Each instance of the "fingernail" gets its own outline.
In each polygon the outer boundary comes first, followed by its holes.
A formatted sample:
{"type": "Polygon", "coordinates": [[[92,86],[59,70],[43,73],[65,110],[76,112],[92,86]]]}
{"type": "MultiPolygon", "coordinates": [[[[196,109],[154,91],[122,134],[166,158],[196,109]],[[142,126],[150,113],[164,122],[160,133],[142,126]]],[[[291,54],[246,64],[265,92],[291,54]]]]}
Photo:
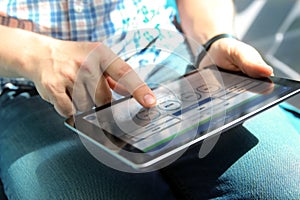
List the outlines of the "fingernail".
{"type": "Polygon", "coordinates": [[[264,76],[269,76],[273,74],[273,68],[271,66],[267,65],[265,66],[267,70],[268,68],[268,72],[266,72],[265,71],[264,76]]]}
{"type": "Polygon", "coordinates": [[[148,94],[144,96],[144,100],[145,104],[150,105],[154,104],[156,101],[155,99],[152,95],[148,94]]]}
{"type": "Polygon", "coordinates": [[[266,69],[267,68],[272,72],[273,72],[273,68],[269,65],[266,65],[266,69]]]}

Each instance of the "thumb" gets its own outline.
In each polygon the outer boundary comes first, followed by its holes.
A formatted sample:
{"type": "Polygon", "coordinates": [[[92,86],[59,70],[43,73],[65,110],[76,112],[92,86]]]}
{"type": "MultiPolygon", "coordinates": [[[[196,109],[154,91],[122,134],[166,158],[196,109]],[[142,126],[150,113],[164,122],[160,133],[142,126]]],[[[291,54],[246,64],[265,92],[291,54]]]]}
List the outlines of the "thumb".
{"type": "Polygon", "coordinates": [[[273,74],[273,70],[271,66],[270,66],[264,61],[262,57],[256,49],[249,45],[238,41],[239,44],[232,46],[232,50],[231,50],[233,58],[233,64],[246,74],[252,77],[257,78],[267,77],[273,74]]]}

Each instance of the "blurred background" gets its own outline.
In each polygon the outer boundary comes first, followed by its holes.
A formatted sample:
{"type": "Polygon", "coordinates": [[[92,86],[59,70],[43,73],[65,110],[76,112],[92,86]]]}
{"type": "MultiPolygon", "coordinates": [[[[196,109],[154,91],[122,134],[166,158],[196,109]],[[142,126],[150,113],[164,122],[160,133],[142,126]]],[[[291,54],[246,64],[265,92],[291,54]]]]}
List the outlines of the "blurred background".
{"type": "MultiPolygon", "coordinates": [[[[235,28],[240,39],[253,46],[259,51],[270,65],[274,67],[274,72],[276,76],[299,80],[300,80],[300,0],[235,0],[237,14],[235,20],[235,28]]],[[[300,95],[298,95],[288,100],[288,102],[300,109],[300,95]]]]}

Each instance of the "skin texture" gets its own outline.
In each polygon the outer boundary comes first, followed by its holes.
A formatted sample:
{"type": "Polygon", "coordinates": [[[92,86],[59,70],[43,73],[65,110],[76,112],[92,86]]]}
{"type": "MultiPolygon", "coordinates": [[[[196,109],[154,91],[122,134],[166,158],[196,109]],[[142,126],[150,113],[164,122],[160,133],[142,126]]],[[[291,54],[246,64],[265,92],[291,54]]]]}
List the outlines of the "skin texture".
{"type": "MultiPolygon", "coordinates": [[[[181,21],[181,26],[184,33],[190,38],[198,43],[203,44],[216,35],[224,33],[234,34],[233,24],[234,12],[233,0],[215,0],[211,1],[189,0],[177,0],[177,4],[181,21]]],[[[211,62],[211,60],[217,65],[225,69],[236,71],[241,71],[252,77],[256,78],[269,76],[273,74],[273,71],[271,67],[265,63],[260,54],[252,47],[240,41],[230,38],[223,38],[213,43],[209,51],[210,58],[204,58],[201,64],[204,66],[211,62]]],[[[194,47],[193,51],[196,55],[196,50],[194,47]]]]}
{"type": "Polygon", "coordinates": [[[111,50],[101,43],[91,42],[81,42],[63,41],[21,30],[0,26],[1,37],[5,41],[3,46],[10,46],[10,49],[4,48],[0,49],[0,73],[2,76],[17,77],[26,77],[34,82],[41,97],[45,100],[53,104],[59,114],[66,117],[74,114],[76,109],[83,111],[89,108],[94,104],[99,105],[109,102],[111,99],[111,92],[109,88],[115,86],[119,80],[122,80],[123,87],[127,89],[139,103],[145,107],[150,107],[156,104],[156,100],[154,94],[149,88],[138,76],[129,65],[116,56],[111,50]],[[79,102],[72,102],[72,99],[82,99],[79,101],[86,103],[75,105],[79,102]],[[74,97],[73,92],[75,81],[77,92],[74,97]],[[19,38],[18,42],[13,38],[19,38]],[[79,68],[81,73],[78,77],[79,68]]]}
{"type": "MultiPolygon", "coordinates": [[[[127,90],[143,107],[152,107],[157,103],[154,94],[132,69],[130,66],[115,55],[111,50],[101,43],[95,42],[76,42],[59,40],[27,31],[14,28],[5,27],[0,25],[0,35],[1,39],[0,54],[0,75],[10,77],[26,77],[34,82],[41,97],[53,105],[59,114],[66,117],[71,116],[77,110],[83,111],[89,108],[93,105],[100,105],[110,101],[111,97],[110,88],[120,91],[127,90]],[[80,102],[72,101],[80,98],[80,102]],[[74,86],[78,92],[74,93],[74,86]]],[[[228,0],[178,0],[177,2],[183,31],[189,38],[203,44],[212,37],[221,33],[233,33],[232,23],[234,15],[233,2],[228,0]]],[[[219,40],[212,45],[209,51],[212,60],[218,65],[223,68],[235,71],[241,71],[253,77],[265,77],[269,76],[273,73],[272,68],[265,63],[258,52],[250,46],[240,41],[233,39],[226,38],[219,40]]],[[[203,63],[210,62],[208,58],[204,58],[203,63]]]]}

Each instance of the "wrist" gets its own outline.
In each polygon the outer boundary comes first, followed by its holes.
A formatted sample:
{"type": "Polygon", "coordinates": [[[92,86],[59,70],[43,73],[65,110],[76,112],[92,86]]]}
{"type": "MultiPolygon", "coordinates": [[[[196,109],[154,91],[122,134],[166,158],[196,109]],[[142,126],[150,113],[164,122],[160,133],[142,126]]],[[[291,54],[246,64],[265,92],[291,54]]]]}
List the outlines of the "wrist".
{"type": "Polygon", "coordinates": [[[190,37],[192,38],[190,43],[193,45],[190,45],[192,51],[195,57],[196,55],[196,58],[198,54],[205,49],[205,51],[208,51],[212,45],[213,45],[224,39],[234,39],[232,38],[237,39],[237,38],[233,32],[231,31],[226,32],[214,31],[215,32],[204,33],[198,34],[197,37],[190,37]]]}
{"type": "Polygon", "coordinates": [[[203,44],[203,45],[199,47],[197,51],[196,62],[196,66],[200,66],[199,65],[202,60],[206,55],[207,53],[211,48],[213,46],[221,44],[221,42],[225,41],[226,40],[237,40],[239,39],[235,36],[231,34],[224,33],[222,34],[218,34],[214,36],[207,40],[207,42],[203,44]]]}
{"type": "Polygon", "coordinates": [[[238,40],[238,39],[235,35],[226,33],[222,33],[224,34],[218,34],[212,37],[208,40],[207,41],[207,42],[203,44],[203,48],[206,52],[209,51],[209,50],[213,44],[221,40],[222,39],[229,38],[238,40]]]}

